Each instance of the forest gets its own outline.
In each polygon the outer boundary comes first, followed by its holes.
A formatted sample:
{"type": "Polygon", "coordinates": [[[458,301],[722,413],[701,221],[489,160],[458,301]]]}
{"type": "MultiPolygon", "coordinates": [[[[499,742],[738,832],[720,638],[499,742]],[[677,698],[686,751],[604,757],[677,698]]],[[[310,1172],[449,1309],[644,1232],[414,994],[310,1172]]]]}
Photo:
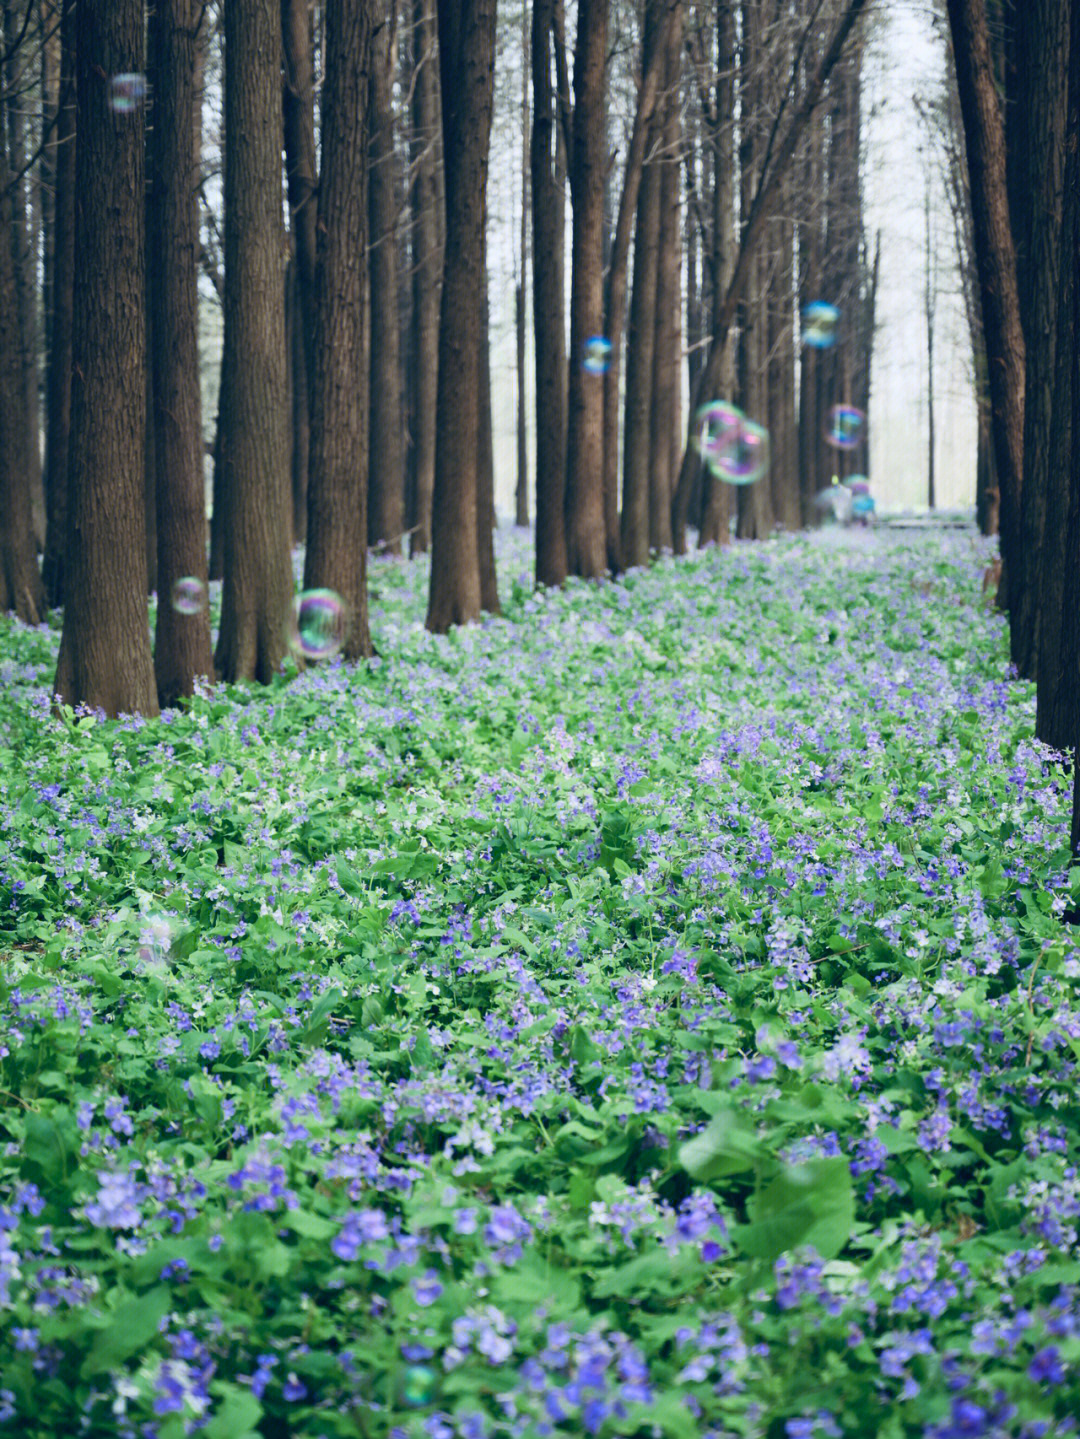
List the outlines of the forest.
{"type": "Polygon", "coordinates": [[[0,1434],[26,1439],[558,1439],[1057,1439],[1080,1424],[1080,29],[1080,0],[57,0],[1,0],[0,27],[0,1434]],[[900,296],[922,367],[887,430],[881,316],[900,296]],[[917,36],[933,74],[910,95],[899,35],[917,36]],[[879,168],[882,138],[918,165],[918,186],[879,168]],[[921,489],[918,506],[898,503],[899,436],[921,489]],[[902,255],[881,228],[882,200],[919,240],[902,255]],[[962,354],[959,390],[941,379],[944,352],[962,354]]]}

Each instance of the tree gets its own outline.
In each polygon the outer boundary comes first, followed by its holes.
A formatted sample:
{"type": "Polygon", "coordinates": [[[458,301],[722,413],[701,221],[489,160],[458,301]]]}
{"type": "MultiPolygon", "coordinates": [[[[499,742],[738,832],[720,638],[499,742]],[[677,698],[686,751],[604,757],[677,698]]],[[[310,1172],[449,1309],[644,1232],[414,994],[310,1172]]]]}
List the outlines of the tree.
{"type": "Polygon", "coordinates": [[[413,182],[411,191],[412,221],[412,298],[409,363],[411,444],[407,482],[409,490],[408,522],[412,528],[409,551],[413,556],[430,549],[432,500],[434,484],[440,289],[442,264],[441,220],[442,206],[437,159],[439,143],[439,103],[434,0],[414,0],[412,121],[410,139],[413,182]]]}
{"type": "Polygon", "coordinates": [[[404,462],[396,227],[394,117],[392,103],[392,83],[397,53],[397,0],[381,0],[377,25],[373,35],[369,101],[369,249],[371,324],[370,363],[370,453],[368,493],[368,542],[399,554],[405,525],[404,462]]]}
{"type": "Polygon", "coordinates": [[[270,681],[286,652],[288,610],[293,586],[289,554],[288,441],[282,205],[281,15],[278,0],[230,0],[224,8],[225,64],[225,293],[220,435],[223,500],[224,579],[220,636],[215,662],[222,679],[270,681]]]}
{"type": "Polygon", "coordinates": [[[1004,570],[1002,590],[1012,606],[1014,566],[1020,581],[1020,529],[1023,470],[1025,347],[1018,292],[1015,251],[1009,215],[1004,127],[994,82],[985,0],[946,0],[968,164],[975,250],[979,280],[999,492],[1001,543],[1004,570]]]}
{"type": "Polygon", "coordinates": [[[535,377],[537,420],[535,500],[536,514],[535,549],[536,584],[558,587],[568,574],[564,510],[566,475],[564,291],[564,200],[559,167],[559,155],[552,76],[556,0],[533,0],[531,50],[533,121],[530,152],[532,192],[535,377]]]}
{"type": "Polygon", "coordinates": [[[192,695],[195,678],[213,673],[208,605],[188,614],[172,602],[176,581],[190,577],[205,585],[207,577],[207,537],[197,333],[197,276],[199,241],[196,194],[199,168],[199,28],[204,16],[201,0],[156,0],[149,26],[154,107],[150,152],[149,236],[154,262],[150,267],[151,351],[156,506],[158,607],[154,658],[159,701],[169,706],[181,695],[192,695]]]}
{"type": "Polygon", "coordinates": [[[143,72],[144,21],[142,0],[81,0],[77,12],[77,88],[80,109],[76,162],[75,250],[78,256],[73,305],[73,371],[67,551],[64,568],[65,610],[54,690],[64,702],[98,707],[112,717],[122,712],[154,715],[158,710],[148,629],[144,491],[145,369],[145,299],[144,118],[141,104],[120,115],[110,108],[111,76],[143,72]]]}
{"type": "Polygon", "coordinates": [[[366,324],[363,269],[355,257],[364,254],[368,219],[368,83],[375,0],[328,0],[325,11],[326,61],[323,100],[322,162],[311,407],[312,439],[308,502],[308,536],[304,576],[305,589],[330,589],[342,597],[349,615],[344,657],[354,659],[372,654],[368,623],[366,572],[368,438],[366,324]]]}
{"type": "Polygon", "coordinates": [[[484,281],[487,170],[494,90],[495,0],[439,0],[438,19],[446,210],[446,235],[441,303],[433,520],[433,549],[427,627],[437,634],[480,617],[481,600],[478,522],[478,475],[480,464],[480,351],[482,318],[477,303],[484,281]]]}
{"type": "Polygon", "coordinates": [[[608,0],[579,0],[574,62],[573,135],[570,160],[570,181],[573,217],[570,313],[570,365],[567,408],[566,537],[568,570],[585,578],[602,576],[608,564],[602,488],[602,383],[583,364],[586,340],[598,333],[603,319],[602,259],[603,255],[604,187],[607,159],[604,108],[608,0]]]}
{"type": "Polygon", "coordinates": [[[63,564],[67,541],[67,502],[72,373],[72,316],[74,275],[75,91],[75,0],[62,0],[53,182],[53,211],[49,346],[47,366],[45,472],[46,510],[46,541],[43,565],[43,579],[47,603],[56,607],[63,602],[63,564]]]}

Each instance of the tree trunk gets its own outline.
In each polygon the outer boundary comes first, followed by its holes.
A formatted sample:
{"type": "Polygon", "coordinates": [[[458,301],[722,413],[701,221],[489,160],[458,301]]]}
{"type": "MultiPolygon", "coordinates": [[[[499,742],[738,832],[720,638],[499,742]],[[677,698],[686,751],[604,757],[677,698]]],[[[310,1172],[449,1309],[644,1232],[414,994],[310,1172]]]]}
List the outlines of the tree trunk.
{"type": "Polygon", "coordinates": [[[308,501],[308,536],[304,576],[305,589],[331,589],[343,599],[348,617],[344,656],[354,660],[373,653],[369,632],[366,572],[368,437],[368,366],[364,269],[356,260],[365,253],[368,219],[368,86],[375,0],[327,0],[325,11],[325,73],[323,98],[322,163],[311,400],[312,443],[308,501]]]}
{"type": "Polygon", "coordinates": [[[559,587],[568,576],[564,513],[566,440],[565,396],[566,366],[564,323],[564,261],[562,237],[564,226],[564,196],[556,177],[556,126],[551,76],[554,0],[534,0],[531,54],[533,97],[533,123],[531,141],[531,170],[533,209],[533,301],[535,360],[536,433],[535,532],[536,584],[559,587]]]}
{"type": "Polygon", "coordinates": [[[289,317],[288,331],[292,429],[291,465],[292,531],[295,540],[302,541],[305,535],[310,446],[310,373],[314,324],[314,282],[317,236],[317,168],[314,120],[314,81],[311,0],[281,0],[283,51],[283,117],[288,198],[293,262],[287,278],[289,317]]]}
{"type": "Polygon", "coordinates": [[[1023,585],[1020,533],[1023,463],[1025,349],[1017,286],[1015,253],[1009,218],[1004,132],[992,70],[985,10],[982,0],[947,0],[969,169],[975,252],[979,274],[999,495],[1002,557],[1006,571],[1010,607],[1016,604],[1023,585]]]}
{"type": "Polygon", "coordinates": [[[608,568],[602,482],[602,421],[603,387],[599,377],[583,367],[586,339],[599,333],[603,320],[603,290],[602,279],[605,175],[607,163],[604,96],[609,0],[579,0],[574,62],[573,138],[570,171],[573,219],[569,381],[567,411],[566,528],[567,562],[570,573],[589,578],[602,576],[608,568]]]}
{"type": "Polygon", "coordinates": [[[208,604],[192,614],[174,604],[174,587],[181,578],[195,578],[205,587],[207,578],[206,519],[197,334],[199,230],[196,197],[199,174],[200,116],[198,29],[202,16],[201,0],[157,0],[149,21],[154,110],[150,152],[151,166],[149,236],[154,263],[150,268],[151,356],[157,519],[158,608],[155,641],[155,671],[160,704],[171,705],[181,696],[193,694],[195,678],[213,674],[208,604]]]}
{"type": "Polygon", "coordinates": [[[380,20],[373,36],[369,102],[370,126],[369,157],[369,245],[371,329],[370,360],[370,454],[368,492],[368,544],[399,554],[404,523],[405,488],[397,261],[394,130],[391,92],[396,60],[396,0],[380,0],[380,20]]]}
{"type": "Polygon", "coordinates": [[[439,97],[433,0],[414,0],[414,80],[410,145],[413,170],[412,205],[412,274],[413,296],[410,345],[411,415],[410,487],[412,498],[410,553],[414,555],[429,551],[435,462],[435,432],[439,335],[439,303],[442,263],[436,159],[439,141],[439,97]]]}
{"type": "Polygon", "coordinates": [[[672,549],[672,497],[679,456],[672,453],[681,435],[682,373],[682,340],[681,159],[680,80],[683,31],[681,7],[665,41],[665,97],[659,132],[663,151],[659,174],[655,307],[655,336],[652,371],[652,400],[653,420],[650,432],[649,547],[655,552],[672,549]]]}
{"type": "Polygon", "coordinates": [[[480,570],[481,608],[488,613],[500,614],[494,546],[494,532],[496,525],[493,424],[490,363],[490,311],[485,235],[485,252],[483,286],[481,301],[481,329],[479,363],[480,385],[478,495],[478,549],[480,570]]]}
{"type": "Polygon", "coordinates": [[[285,655],[288,613],[293,588],[290,558],[289,446],[284,305],[285,236],[282,219],[281,15],[278,0],[231,0],[225,8],[225,293],[221,412],[221,487],[224,498],[224,578],[220,635],[215,663],[223,680],[270,682],[285,655]]]}
{"type": "Polygon", "coordinates": [[[524,528],[529,524],[527,439],[526,370],[527,315],[526,310],[528,246],[529,193],[528,176],[530,157],[528,89],[528,22],[527,9],[523,4],[521,39],[522,48],[521,105],[522,139],[521,168],[522,202],[520,220],[518,281],[515,293],[515,326],[517,393],[517,480],[515,492],[515,525],[524,528]]]}
{"type": "Polygon", "coordinates": [[[23,119],[29,108],[25,97],[29,29],[23,30],[27,10],[34,0],[5,0],[4,7],[8,53],[5,71],[8,134],[7,147],[12,181],[10,198],[14,239],[13,263],[18,307],[17,345],[19,351],[23,400],[20,411],[26,431],[25,453],[36,548],[44,549],[46,518],[41,457],[41,442],[38,395],[38,332],[36,302],[36,251],[33,245],[27,201],[27,177],[21,173],[27,162],[23,119]],[[22,35],[23,44],[15,44],[22,35]]]}
{"type": "Polygon", "coordinates": [[[54,691],[68,704],[101,708],[108,716],[139,712],[150,717],[158,710],[148,627],[144,492],[145,368],[145,148],[143,107],[119,115],[110,108],[110,76],[143,72],[144,24],[142,0],[82,0],[78,7],[76,47],[79,130],[76,158],[75,250],[80,259],[74,286],[73,359],[68,540],[64,569],[65,609],[54,691]]]}
{"type": "MultiPolygon", "coordinates": [[[[643,166],[639,187],[634,244],[634,265],[627,340],[626,387],[624,410],[624,464],[621,523],[621,558],[626,567],[643,566],[649,557],[652,472],[653,380],[657,333],[657,289],[661,199],[660,163],[654,158],[643,166]]],[[[646,6],[642,68],[647,72],[655,62],[663,80],[667,71],[666,48],[658,61],[653,58],[660,44],[658,4],[654,0],[646,6]]],[[[645,150],[659,150],[663,117],[656,111],[648,128],[645,150]]]]}
{"type": "MultiPolygon", "coordinates": [[[[762,19],[755,0],[742,0],[743,60],[739,74],[741,113],[739,145],[742,244],[745,248],[754,193],[761,188],[764,157],[764,139],[768,120],[763,66],[762,19]]],[[[767,353],[766,264],[762,246],[758,245],[751,268],[751,277],[741,308],[742,319],[738,357],[739,404],[746,415],[760,423],[764,421],[766,396],[765,374],[767,353]]],[[[756,482],[737,488],[737,537],[744,539],[767,539],[773,527],[767,475],[756,482]]]]}
{"type": "Polygon", "coordinates": [[[61,31],[54,195],[52,286],[51,308],[52,312],[47,383],[46,478],[47,519],[43,577],[47,602],[52,607],[64,603],[64,561],[67,544],[67,510],[72,379],[72,316],[74,272],[75,162],[75,0],[63,0],[61,31]]]}
{"type": "Polygon", "coordinates": [[[452,625],[478,620],[482,604],[478,532],[480,441],[480,372],[481,318],[477,303],[484,282],[487,173],[494,90],[495,0],[439,0],[438,17],[446,213],[446,238],[440,324],[432,563],[427,628],[444,634],[452,625]]]}

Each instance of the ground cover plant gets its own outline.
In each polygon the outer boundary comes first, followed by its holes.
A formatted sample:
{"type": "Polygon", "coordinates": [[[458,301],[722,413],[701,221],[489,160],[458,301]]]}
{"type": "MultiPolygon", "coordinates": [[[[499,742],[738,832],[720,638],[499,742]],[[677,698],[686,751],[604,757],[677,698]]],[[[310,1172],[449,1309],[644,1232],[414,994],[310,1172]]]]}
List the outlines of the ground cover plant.
{"type": "Polygon", "coordinates": [[[1079,943],[1060,916],[1071,904],[1061,759],[1033,741],[1033,687],[1008,681],[1003,621],[980,602],[988,546],[966,534],[820,533],[662,562],[610,584],[531,594],[525,537],[502,544],[505,617],[437,639],[423,631],[424,570],[393,560],[373,567],[375,663],[294,671],[266,690],[209,690],[153,723],[50,711],[56,630],[5,627],[0,674],[0,1431],[26,1436],[491,1436],[1031,1436],[1072,1432],[1080,1408],[1079,943]]]}

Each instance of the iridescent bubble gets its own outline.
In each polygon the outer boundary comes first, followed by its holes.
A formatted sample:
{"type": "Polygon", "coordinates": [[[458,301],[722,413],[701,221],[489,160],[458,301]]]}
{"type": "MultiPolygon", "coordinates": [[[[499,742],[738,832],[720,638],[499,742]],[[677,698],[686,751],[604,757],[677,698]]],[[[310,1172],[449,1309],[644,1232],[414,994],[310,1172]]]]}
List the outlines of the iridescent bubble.
{"type": "Polygon", "coordinates": [[[178,613],[188,617],[199,613],[206,607],[206,588],[201,580],[193,576],[186,576],[176,580],[172,590],[172,607],[178,613]]]}
{"type": "Polygon", "coordinates": [[[847,478],[844,482],[849,491],[854,495],[868,495],[870,492],[870,486],[867,477],[863,475],[854,475],[847,478]]]}
{"type": "Polygon", "coordinates": [[[876,512],[876,503],[872,495],[868,493],[862,493],[854,496],[852,502],[852,514],[857,517],[866,519],[876,512]]]}
{"type": "Polygon", "coordinates": [[[139,937],[138,956],[143,964],[152,968],[163,967],[168,958],[171,950],[173,934],[173,922],[169,917],[158,914],[144,915],[139,937]]]}
{"type": "Polygon", "coordinates": [[[866,417],[862,411],[851,405],[837,405],[830,409],[825,437],[827,442],[837,448],[844,449],[854,449],[861,440],[866,417]]]}
{"type": "Polygon", "coordinates": [[[399,1386],[398,1400],[405,1406],[412,1408],[422,1407],[432,1402],[434,1398],[439,1377],[435,1370],[425,1365],[418,1365],[406,1367],[399,1386]]]}
{"type": "Polygon", "coordinates": [[[330,589],[317,589],[299,593],[294,602],[293,624],[290,639],[293,648],[308,660],[325,660],[331,658],[341,650],[347,637],[348,623],[347,609],[341,597],[330,589]]]}
{"type": "Polygon", "coordinates": [[[768,471],[770,460],[770,444],[768,430],[752,421],[744,419],[736,437],[723,451],[710,461],[714,474],[728,483],[739,485],[750,484],[761,478],[768,471]]]}
{"type": "Polygon", "coordinates": [[[144,75],[136,73],[124,73],[113,76],[110,83],[109,105],[114,114],[125,115],[134,113],[144,102],[146,91],[146,83],[144,75]]]}
{"type": "Polygon", "coordinates": [[[601,335],[593,335],[584,342],[583,368],[588,374],[602,375],[608,372],[611,363],[612,345],[610,341],[601,335]]]}
{"type": "Polygon", "coordinates": [[[744,416],[736,406],[724,401],[712,401],[700,407],[695,417],[695,430],[694,443],[699,452],[710,464],[715,463],[737,440],[744,422],[744,416]]]}
{"type": "Polygon", "coordinates": [[[836,307],[824,301],[817,301],[806,305],[802,311],[802,341],[804,345],[817,349],[829,348],[836,342],[840,312],[836,307]]]}

